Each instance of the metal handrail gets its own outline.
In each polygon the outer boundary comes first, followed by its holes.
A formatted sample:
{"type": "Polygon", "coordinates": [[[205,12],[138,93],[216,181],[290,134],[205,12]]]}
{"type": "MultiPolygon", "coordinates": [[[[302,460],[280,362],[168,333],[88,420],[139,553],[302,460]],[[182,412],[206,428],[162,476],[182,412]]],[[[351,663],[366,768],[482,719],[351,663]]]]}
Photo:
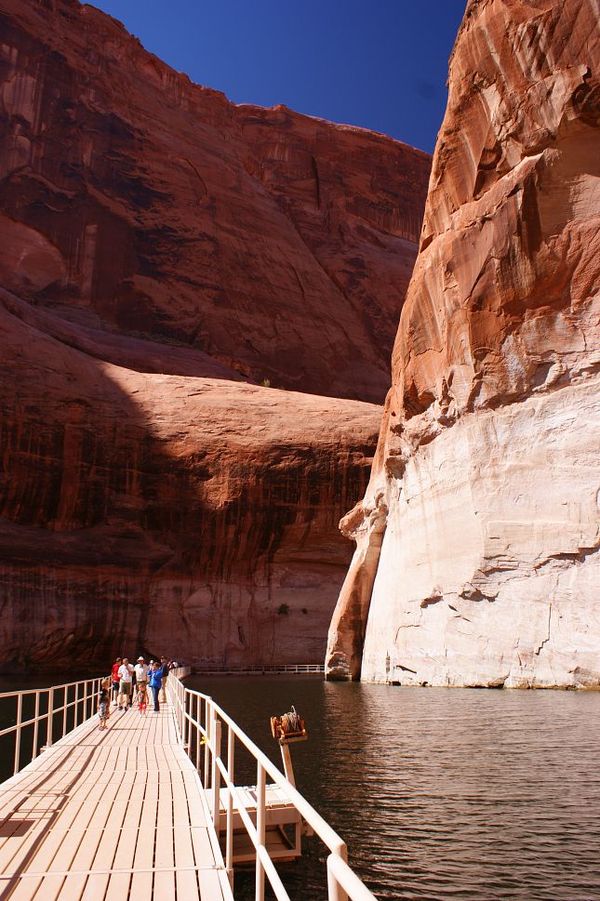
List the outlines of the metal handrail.
{"type": "Polygon", "coordinates": [[[96,712],[95,700],[103,677],[95,677],[89,679],[41,688],[8,691],[0,693],[0,702],[16,699],[15,723],[0,730],[0,738],[10,734],[14,735],[13,775],[37,757],[41,751],[52,746],[55,738],[62,738],[71,730],[90,719],[96,712]],[[23,761],[21,743],[23,729],[33,726],[31,748],[23,761]],[[23,697],[35,695],[33,716],[23,720],[23,697]],[[40,738],[40,723],[45,724],[45,738],[40,738]],[[56,731],[56,717],[62,712],[62,720],[56,731]],[[73,722],[69,725],[68,712],[73,707],[73,722]],[[41,703],[42,697],[47,695],[47,705],[41,703]],[[57,695],[62,691],[62,698],[57,699],[63,703],[56,703],[57,695]],[[44,712],[39,712],[43,706],[48,706],[44,712]],[[82,714],[81,720],[79,716],[80,706],[82,714]]]}
{"type": "Polygon", "coordinates": [[[265,876],[269,882],[277,901],[289,901],[289,897],[268,853],[265,840],[266,824],[266,774],[282,790],[297,812],[310,826],[330,851],[327,861],[328,901],[375,901],[375,897],[348,865],[346,844],[273,763],[211,697],[186,687],[181,680],[190,673],[190,669],[182,667],[173,671],[167,682],[167,687],[174,709],[181,739],[191,757],[191,732],[195,731],[195,764],[198,771],[202,771],[200,749],[204,747],[203,774],[204,787],[211,790],[210,800],[213,823],[218,835],[220,823],[221,787],[226,791],[226,828],[225,863],[230,882],[233,882],[233,821],[234,801],[237,801],[237,811],[256,852],[255,901],[264,901],[265,876]],[[252,820],[234,783],[234,757],[236,740],[241,743],[255,760],[257,769],[256,792],[256,823],[252,820]],[[224,726],[226,731],[226,761],[221,757],[224,726]]]}

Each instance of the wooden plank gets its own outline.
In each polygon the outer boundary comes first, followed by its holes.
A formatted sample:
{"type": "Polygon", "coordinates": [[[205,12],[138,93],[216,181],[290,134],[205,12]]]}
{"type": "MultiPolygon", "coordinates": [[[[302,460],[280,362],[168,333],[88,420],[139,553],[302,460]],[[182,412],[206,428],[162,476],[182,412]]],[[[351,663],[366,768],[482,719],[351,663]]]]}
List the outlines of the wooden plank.
{"type": "Polygon", "coordinates": [[[200,898],[196,872],[186,868],[193,867],[195,863],[194,849],[190,833],[190,817],[186,789],[181,776],[181,770],[177,771],[172,778],[174,852],[175,864],[178,869],[176,876],[177,897],[193,900],[200,898]]]}
{"type": "Polygon", "coordinates": [[[110,877],[105,897],[106,901],[122,901],[129,897],[129,889],[131,881],[131,873],[113,873],[110,877]]]}
{"type": "Polygon", "coordinates": [[[198,871],[198,877],[200,889],[200,896],[203,901],[217,901],[224,898],[232,897],[231,894],[224,894],[224,886],[219,876],[219,872],[215,869],[203,869],[198,871]]]}
{"type": "Polygon", "coordinates": [[[195,901],[200,898],[200,893],[197,874],[195,870],[186,870],[179,867],[175,874],[177,897],[186,899],[184,901],[195,901]]]}
{"type": "Polygon", "coordinates": [[[196,828],[192,827],[190,831],[190,835],[194,851],[196,866],[205,866],[215,862],[215,857],[213,847],[211,843],[208,829],[205,827],[196,828]]]}
{"type": "MultiPolygon", "coordinates": [[[[81,901],[104,901],[106,894],[106,890],[110,876],[103,874],[91,874],[88,875],[84,891],[81,897],[81,901]]],[[[141,901],[144,901],[144,896],[142,896],[141,901]]]]}
{"type": "MultiPolygon", "coordinates": [[[[16,883],[16,887],[9,895],[11,901],[31,901],[34,897],[36,892],[43,882],[43,877],[33,878],[28,878],[22,879],[17,879],[14,884],[16,883]]],[[[9,891],[10,887],[9,881],[0,879],[0,897],[5,897],[4,893],[9,891]]],[[[42,894],[37,897],[42,901],[42,894]]]]}
{"type": "Polygon", "coordinates": [[[153,898],[169,901],[176,898],[176,892],[175,875],[174,871],[154,872],[154,891],[153,898]]]}
{"type": "Polygon", "coordinates": [[[158,803],[158,787],[155,783],[147,787],[144,803],[144,811],[143,822],[138,832],[133,863],[133,869],[138,871],[133,874],[131,886],[131,898],[137,898],[150,897],[152,892],[153,878],[152,870],[154,863],[155,825],[156,812],[158,803]]]}
{"type": "Polygon", "coordinates": [[[150,871],[140,871],[132,874],[132,878],[130,892],[131,899],[149,899],[153,897],[152,891],[153,885],[153,873],[150,871]]]}
{"type": "Polygon", "coordinates": [[[220,869],[216,872],[218,872],[219,883],[220,883],[223,899],[228,899],[233,897],[231,885],[227,873],[224,869],[220,869]]]}
{"type": "Polygon", "coordinates": [[[80,901],[87,879],[87,875],[74,874],[76,875],[70,875],[63,879],[62,884],[58,877],[54,879],[51,877],[45,879],[37,894],[38,901],[55,901],[60,898],[60,901],[80,901]]]}
{"type": "MultiPolygon", "coordinates": [[[[174,853],[173,826],[173,808],[171,783],[170,779],[159,781],[158,807],[156,825],[154,864],[157,869],[164,868],[172,868],[175,862],[174,853]]],[[[167,901],[175,901],[175,880],[173,874],[162,872],[155,872],[154,891],[156,896],[167,901]]]]}

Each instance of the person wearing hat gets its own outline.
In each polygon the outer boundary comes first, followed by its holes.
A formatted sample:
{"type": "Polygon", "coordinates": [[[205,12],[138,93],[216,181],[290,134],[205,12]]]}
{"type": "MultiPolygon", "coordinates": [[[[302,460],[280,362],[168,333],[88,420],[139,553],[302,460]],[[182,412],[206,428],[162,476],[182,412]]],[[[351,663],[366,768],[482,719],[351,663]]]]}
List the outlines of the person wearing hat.
{"type": "Polygon", "coordinates": [[[148,678],[148,667],[145,663],[143,656],[139,656],[135,668],[136,683],[138,694],[141,692],[144,696],[146,693],[148,678]]]}

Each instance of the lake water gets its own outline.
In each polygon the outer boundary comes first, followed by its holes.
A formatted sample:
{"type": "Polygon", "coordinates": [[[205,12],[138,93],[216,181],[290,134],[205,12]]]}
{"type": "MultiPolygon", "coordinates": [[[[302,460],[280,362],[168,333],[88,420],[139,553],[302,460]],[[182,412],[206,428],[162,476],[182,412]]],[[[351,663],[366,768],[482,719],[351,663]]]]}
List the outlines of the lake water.
{"type": "MultiPolygon", "coordinates": [[[[269,715],[285,713],[293,703],[307,720],[310,741],[292,746],[298,788],[348,843],[351,865],[380,899],[507,899],[573,901],[600,899],[600,693],[413,688],[324,682],[319,679],[276,677],[194,677],[186,683],[212,696],[276,762],[279,751],[269,732],[269,715]]],[[[324,852],[319,842],[307,841],[302,861],[282,868],[286,886],[296,901],[314,901],[325,896],[323,872],[324,852]]],[[[235,877],[242,897],[253,897],[250,879],[235,877]]]]}

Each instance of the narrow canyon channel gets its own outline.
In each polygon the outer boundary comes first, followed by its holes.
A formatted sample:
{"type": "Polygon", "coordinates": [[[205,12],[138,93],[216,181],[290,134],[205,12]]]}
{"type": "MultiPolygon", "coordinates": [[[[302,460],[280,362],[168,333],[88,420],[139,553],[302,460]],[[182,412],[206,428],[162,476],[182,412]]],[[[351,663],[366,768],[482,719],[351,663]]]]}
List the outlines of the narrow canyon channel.
{"type": "MultiPolygon", "coordinates": [[[[306,719],[310,740],[291,747],[298,788],[348,843],[351,864],[379,899],[502,899],[588,901],[600,898],[600,692],[523,691],[395,687],[354,683],[327,683],[319,677],[209,677],[197,675],[185,681],[191,687],[211,695],[279,766],[279,748],[270,736],[269,716],[286,712],[293,703],[306,719]]],[[[324,849],[316,839],[305,839],[302,861],[280,868],[293,901],[317,901],[324,897],[324,849]]],[[[248,901],[254,897],[253,874],[236,873],[236,898],[248,901]]],[[[58,677],[29,683],[1,676],[0,691],[66,681],[58,677]]],[[[240,759],[235,781],[253,785],[256,776],[240,759]]],[[[2,754],[2,779],[7,762],[2,754]]],[[[3,725],[7,712],[0,709],[3,725]]]]}

